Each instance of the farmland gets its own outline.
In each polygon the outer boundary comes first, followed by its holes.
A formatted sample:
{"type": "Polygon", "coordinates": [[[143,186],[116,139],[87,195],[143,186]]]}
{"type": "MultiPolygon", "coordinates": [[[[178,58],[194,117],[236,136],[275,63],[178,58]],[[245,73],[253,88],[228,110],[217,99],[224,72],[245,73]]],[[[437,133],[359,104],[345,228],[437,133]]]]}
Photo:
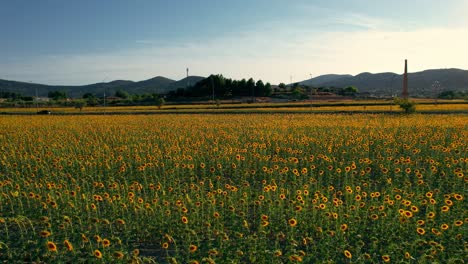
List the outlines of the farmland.
{"type": "MultiPolygon", "coordinates": [[[[468,222],[466,199],[468,148],[468,116],[444,114],[387,115],[381,114],[340,115],[336,114],[229,114],[201,115],[178,114],[136,115],[0,116],[0,260],[24,262],[80,262],[125,263],[129,261],[168,263],[279,263],[297,262],[314,263],[445,262],[462,263],[468,249],[466,226],[468,222]]],[[[386,110],[392,106],[374,106],[386,110]]]]}
{"type": "MultiPolygon", "coordinates": [[[[285,102],[281,103],[275,102],[242,103],[226,100],[218,105],[209,100],[204,103],[168,104],[159,108],[155,106],[91,106],[86,106],[81,109],[75,108],[72,104],[68,107],[60,106],[49,106],[39,105],[36,108],[34,105],[11,107],[0,107],[0,114],[36,114],[36,112],[43,110],[50,110],[52,114],[63,115],[132,114],[162,114],[183,113],[187,114],[192,113],[223,113],[227,114],[244,113],[350,113],[398,113],[403,111],[393,101],[383,100],[342,100],[330,101],[326,100],[291,102],[285,102]]],[[[417,111],[423,113],[468,113],[468,103],[463,100],[439,100],[419,99],[414,101],[417,103],[417,111]]]]}

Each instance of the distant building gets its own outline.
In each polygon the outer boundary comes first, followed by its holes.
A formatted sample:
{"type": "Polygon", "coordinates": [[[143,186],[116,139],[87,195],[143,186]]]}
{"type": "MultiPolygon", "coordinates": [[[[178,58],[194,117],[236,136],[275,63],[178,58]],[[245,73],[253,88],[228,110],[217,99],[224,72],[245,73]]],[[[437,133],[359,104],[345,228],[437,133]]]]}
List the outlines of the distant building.
{"type": "Polygon", "coordinates": [[[49,102],[50,100],[50,98],[46,97],[35,97],[35,101],[42,102],[49,102]]]}

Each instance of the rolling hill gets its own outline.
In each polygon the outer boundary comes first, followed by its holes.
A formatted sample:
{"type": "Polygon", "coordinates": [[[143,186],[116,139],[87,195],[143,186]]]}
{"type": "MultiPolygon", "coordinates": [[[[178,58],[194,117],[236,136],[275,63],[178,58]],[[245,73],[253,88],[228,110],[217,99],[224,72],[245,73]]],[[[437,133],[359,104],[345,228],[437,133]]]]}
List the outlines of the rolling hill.
{"type": "MultiPolygon", "coordinates": [[[[339,87],[354,86],[358,88],[360,92],[367,92],[379,96],[400,95],[403,84],[403,74],[398,74],[389,72],[383,73],[377,73],[373,74],[368,72],[364,72],[355,76],[349,75],[324,75],[300,82],[302,84],[318,87],[329,86],[339,87]]],[[[443,91],[468,91],[468,71],[459,69],[437,69],[433,70],[427,70],[408,74],[408,86],[410,96],[433,97],[443,91]]]]}
{"type": "MultiPolygon", "coordinates": [[[[86,93],[92,93],[99,97],[105,93],[112,96],[118,90],[123,90],[132,94],[155,93],[159,94],[165,93],[192,85],[205,78],[198,76],[190,76],[177,81],[159,76],[150,79],[136,82],[127,80],[117,80],[109,82],[98,83],[80,86],[68,86],[62,85],[58,86],[3,80],[0,79],[0,92],[13,92],[21,94],[25,96],[33,96],[37,93],[40,97],[46,97],[50,91],[65,91],[69,97],[77,98],[86,93]]],[[[365,72],[354,76],[346,74],[342,75],[338,74],[329,74],[320,76],[300,82],[300,84],[316,87],[337,87],[356,86],[361,93],[369,93],[373,95],[380,96],[400,95],[402,89],[403,75],[389,72],[379,73],[373,73],[365,72]]],[[[409,92],[410,96],[426,97],[433,97],[444,91],[468,91],[468,71],[459,69],[437,69],[433,70],[427,70],[408,74],[409,84],[409,92]]]]}
{"type": "Polygon", "coordinates": [[[37,93],[39,97],[46,97],[50,91],[64,91],[70,97],[75,98],[82,97],[83,94],[88,93],[92,93],[99,97],[105,93],[108,95],[112,95],[119,90],[123,90],[132,94],[157,93],[157,94],[164,93],[180,88],[184,88],[188,85],[192,85],[205,78],[198,76],[190,76],[178,81],[177,81],[160,76],[158,76],[150,79],[136,82],[125,80],[116,80],[109,82],[105,82],[79,86],[51,85],[38,84],[5,80],[0,79],[0,92],[14,92],[26,96],[33,96],[37,93]]]}

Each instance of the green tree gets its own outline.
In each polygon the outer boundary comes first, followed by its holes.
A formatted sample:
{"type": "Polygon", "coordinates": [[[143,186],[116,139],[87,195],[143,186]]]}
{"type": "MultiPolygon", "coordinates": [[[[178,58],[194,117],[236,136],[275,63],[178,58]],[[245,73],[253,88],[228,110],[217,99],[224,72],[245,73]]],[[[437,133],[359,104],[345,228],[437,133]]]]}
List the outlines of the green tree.
{"type": "Polygon", "coordinates": [[[161,108],[165,103],[165,102],[164,98],[160,97],[159,97],[155,99],[155,105],[159,108],[157,109],[161,109],[161,108]]]}
{"type": "Polygon", "coordinates": [[[342,92],[343,95],[353,96],[357,94],[358,93],[358,89],[354,86],[349,86],[345,88],[344,88],[342,92]]]}
{"type": "Polygon", "coordinates": [[[258,80],[255,85],[255,95],[258,96],[264,96],[265,85],[262,80],[258,80]]]}
{"type": "Polygon", "coordinates": [[[67,98],[66,93],[62,91],[51,91],[48,93],[48,97],[54,100],[62,100],[67,98]]]}
{"type": "Polygon", "coordinates": [[[80,110],[80,112],[82,111],[83,107],[87,106],[86,105],[86,101],[84,100],[75,100],[73,104],[75,108],[80,110]]]}
{"type": "Polygon", "coordinates": [[[84,99],[95,98],[97,97],[92,93],[88,92],[88,93],[83,94],[82,98],[84,99]]]}
{"type": "Polygon", "coordinates": [[[271,96],[272,92],[273,92],[272,89],[271,85],[268,81],[265,85],[264,92],[265,90],[264,95],[265,96],[271,96]]]}
{"type": "Polygon", "coordinates": [[[97,98],[93,96],[94,97],[88,97],[86,100],[86,104],[90,106],[95,106],[99,104],[98,98],[97,98]]]}
{"type": "Polygon", "coordinates": [[[405,111],[405,113],[409,114],[412,113],[416,112],[416,103],[407,99],[403,99],[395,98],[395,104],[399,105],[399,107],[405,111]]]}
{"type": "Polygon", "coordinates": [[[246,86],[247,90],[249,94],[247,95],[252,96],[254,95],[255,86],[255,82],[253,78],[249,78],[247,81],[246,86]]]}
{"type": "Polygon", "coordinates": [[[131,95],[127,92],[123,90],[120,90],[120,89],[116,91],[115,96],[123,99],[128,99],[130,96],[131,95]]]}
{"type": "Polygon", "coordinates": [[[296,87],[292,92],[293,97],[297,99],[307,99],[308,97],[304,89],[300,87],[296,87]]]}

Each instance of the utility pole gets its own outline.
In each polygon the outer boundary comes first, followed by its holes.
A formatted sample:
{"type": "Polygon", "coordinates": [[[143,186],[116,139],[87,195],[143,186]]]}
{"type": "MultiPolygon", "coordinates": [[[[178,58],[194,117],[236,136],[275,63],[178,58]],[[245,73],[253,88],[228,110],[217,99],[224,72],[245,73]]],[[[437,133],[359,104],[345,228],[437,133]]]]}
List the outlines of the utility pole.
{"type": "Polygon", "coordinates": [[[393,87],[393,82],[396,76],[397,78],[397,75],[395,74],[393,74],[391,78],[390,85],[390,94],[392,98],[396,96],[396,94],[394,94],[393,87]]]}
{"type": "Polygon", "coordinates": [[[211,78],[212,90],[212,96],[213,104],[215,104],[215,92],[214,81],[214,77],[212,74],[211,78]]]}
{"type": "Polygon", "coordinates": [[[407,66],[407,61],[405,58],[405,66],[403,80],[403,86],[402,97],[405,99],[409,98],[408,97],[408,83],[407,66]]]}
{"type": "MultiPolygon", "coordinates": [[[[310,91],[310,100],[312,100],[313,99],[314,89],[313,89],[311,84],[310,91]]],[[[310,81],[312,79],[312,75],[310,72],[309,76],[310,74],[310,81]]]]}
{"type": "MultiPolygon", "coordinates": [[[[106,87],[104,84],[104,98],[103,96],[104,104],[104,111],[105,113],[106,101],[106,87]]],[[[107,78],[107,76],[103,79],[102,83],[104,83],[107,78]]]]}
{"type": "Polygon", "coordinates": [[[256,99],[255,101],[255,83],[252,87],[252,103],[255,103],[256,99]]]}
{"type": "Polygon", "coordinates": [[[36,99],[35,97],[36,107],[36,111],[38,111],[38,95],[37,86],[35,87],[35,91],[36,99]]]}

